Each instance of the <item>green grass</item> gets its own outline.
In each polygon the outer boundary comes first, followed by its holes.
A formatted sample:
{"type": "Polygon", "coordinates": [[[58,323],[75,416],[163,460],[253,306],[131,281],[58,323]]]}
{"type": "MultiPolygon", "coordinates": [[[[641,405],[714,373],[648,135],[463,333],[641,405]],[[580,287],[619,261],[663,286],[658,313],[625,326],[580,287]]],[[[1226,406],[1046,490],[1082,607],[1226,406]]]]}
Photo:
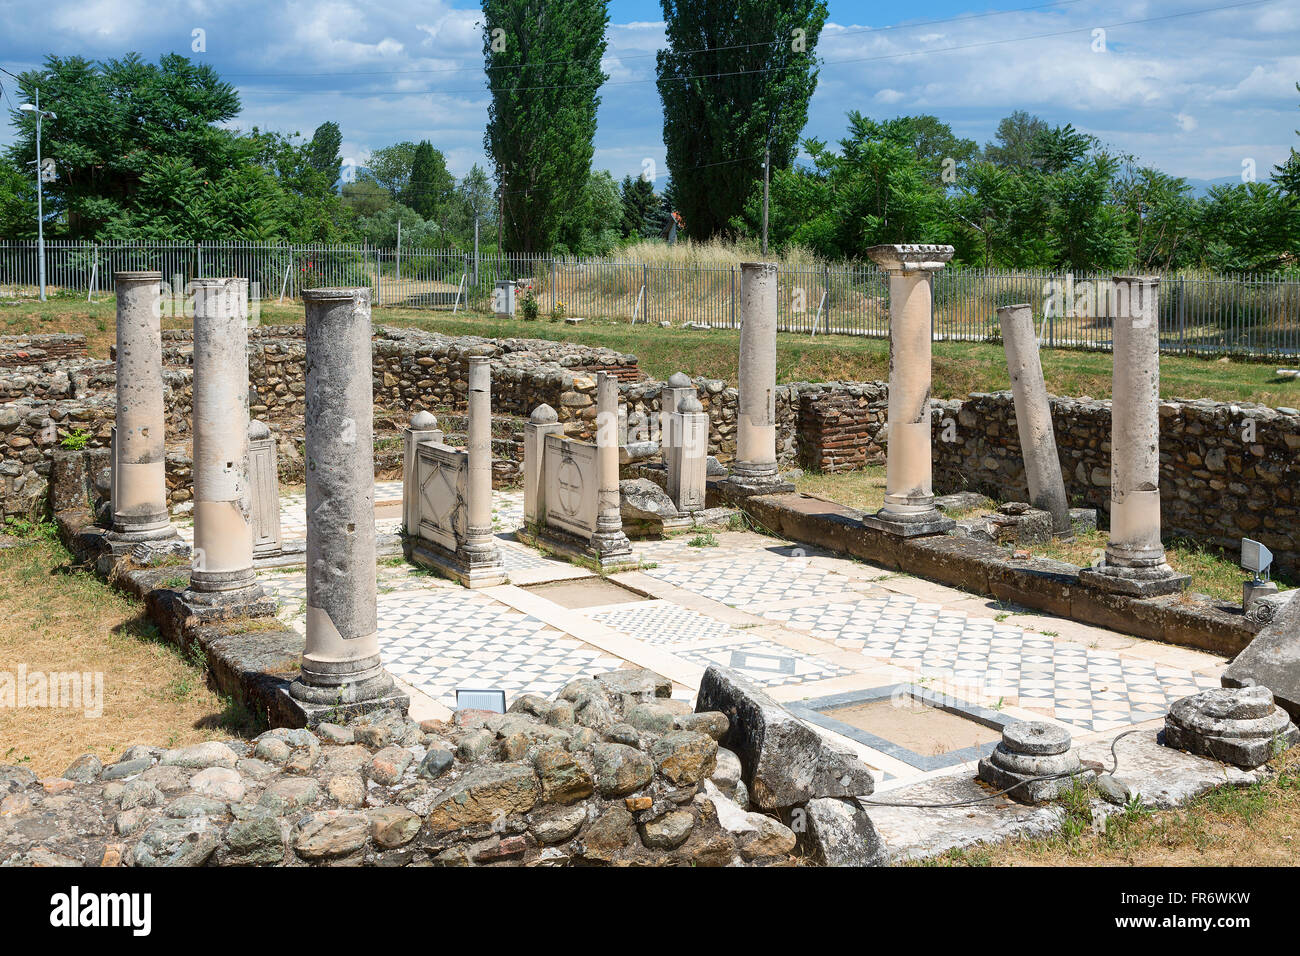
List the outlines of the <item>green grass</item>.
{"type": "MultiPolygon", "coordinates": [[[[577,328],[542,321],[500,320],[489,314],[436,312],[384,307],[373,312],[376,324],[413,327],[455,335],[472,334],[493,337],[529,337],[607,347],[636,354],[645,373],[660,380],[679,370],[736,383],[738,331],[720,329],[701,331],[591,318],[577,328]]],[[[1212,360],[1166,355],[1161,362],[1161,395],[1167,398],[1186,397],[1300,407],[1300,381],[1276,378],[1276,365],[1232,360],[1212,360]]],[[[779,381],[876,380],[888,378],[888,344],[885,340],[829,335],[815,337],[784,332],[779,336],[778,375],[779,381]]],[[[0,307],[0,333],[77,332],[85,333],[93,356],[106,357],[114,335],[114,303],[104,295],[95,304],[73,299],[0,307]]],[[[934,342],[934,397],[960,399],[972,391],[991,391],[1009,388],[1004,349],[997,343],[934,342]]],[[[1044,349],[1042,359],[1049,391],[1074,397],[1109,398],[1112,366],[1110,353],[1044,349]]],[[[294,324],[303,321],[301,304],[263,303],[261,320],[267,324],[294,324]]],[[[186,319],[166,318],[164,328],[187,327],[186,319]]]]}

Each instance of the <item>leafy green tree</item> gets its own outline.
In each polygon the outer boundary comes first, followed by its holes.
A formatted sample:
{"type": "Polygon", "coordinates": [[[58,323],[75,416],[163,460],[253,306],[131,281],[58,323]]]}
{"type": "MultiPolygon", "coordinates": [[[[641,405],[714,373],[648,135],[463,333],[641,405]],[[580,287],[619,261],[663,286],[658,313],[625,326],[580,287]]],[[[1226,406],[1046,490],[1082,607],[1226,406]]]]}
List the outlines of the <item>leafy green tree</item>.
{"type": "Polygon", "coordinates": [[[328,121],[318,126],[313,135],[308,152],[308,160],[310,167],[327,176],[331,189],[337,184],[341,176],[342,158],[340,151],[342,140],[340,128],[336,122],[328,121]]]}
{"type": "Polygon", "coordinates": [[[657,237],[662,227],[662,198],[655,193],[652,181],[639,176],[635,178],[629,175],[624,177],[620,185],[620,197],[622,210],[620,232],[623,238],[638,239],[657,237]]]}
{"type": "Polygon", "coordinates": [[[988,142],[983,149],[983,159],[1000,168],[1023,171],[1033,168],[1033,146],[1038,135],[1049,130],[1048,123],[1020,109],[1000,120],[995,135],[996,142],[988,142]]]}
{"type": "Polygon", "coordinates": [[[481,0],[484,17],[484,53],[491,101],[484,145],[494,164],[504,200],[504,243],[508,249],[525,252],[545,252],[557,242],[567,213],[588,185],[600,86],[607,77],[600,68],[609,16],[605,0],[481,0]]]}
{"type": "Polygon", "coordinates": [[[345,183],[341,190],[341,199],[344,210],[350,215],[360,218],[372,216],[394,202],[390,192],[372,179],[361,178],[351,183],[345,183]]]}
{"type": "Polygon", "coordinates": [[[828,12],[824,0],[740,0],[726,5],[712,0],[661,0],[668,46],[657,54],[657,84],[663,107],[666,154],[676,191],[676,208],[682,213],[688,234],[702,239],[720,234],[743,214],[747,200],[762,185],[764,150],[770,146],[772,169],[785,171],[792,166],[817,78],[815,47],[828,12]]]}
{"type": "Polygon", "coordinates": [[[952,200],[952,212],[955,222],[954,244],[960,261],[990,267],[1001,266],[1041,267],[1051,263],[1052,253],[1045,235],[1047,206],[1045,191],[1040,177],[1028,175],[1022,170],[989,162],[979,162],[971,165],[960,178],[958,191],[952,200]]]}
{"type": "Polygon", "coordinates": [[[1255,182],[1212,187],[1197,211],[1197,231],[1201,238],[1200,258],[1206,267],[1224,271],[1240,271],[1276,268],[1293,259],[1296,249],[1300,247],[1300,205],[1295,198],[1268,184],[1255,182]]]}
{"type": "Polygon", "coordinates": [[[1190,187],[1184,179],[1167,175],[1151,167],[1138,167],[1130,157],[1125,172],[1118,177],[1113,188],[1115,201],[1122,211],[1126,231],[1131,238],[1133,247],[1132,263],[1145,271],[1167,270],[1190,264],[1194,246],[1190,241],[1195,221],[1195,204],[1190,195],[1190,187]]]}
{"type": "MultiPolygon", "coordinates": [[[[98,64],[80,57],[47,57],[43,68],[23,74],[18,84],[25,99],[39,86],[42,106],[59,117],[42,125],[42,154],[54,160],[58,178],[45,186],[50,212],[63,220],[63,232],[72,237],[115,235],[140,237],[177,235],[196,224],[195,211],[211,205],[237,217],[239,208],[260,213],[258,198],[266,186],[236,173],[249,164],[253,149],[234,132],[221,126],[236,117],[240,104],[233,87],[222,81],[211,68],[170,53],[155,65],[146,63],[136,54],[98,64]],[[167,182],[187,191],[162,195],[148,185],[167,182]]],[[[18,131],[8,157],[17,168],[24,169],[35,160],[35,120],[30,114],[15,112],[12,119],[18,131]]],[[[231,225],[238,230],[262,228],[238,217],[231,225]]]]}
{"type": "Polygon", "coordinates": [[[406,194],[411,176],[411,171],[417,147],[415,143],[404,141],[373,151],[364,168],[358,171],[357,180],[375,183],[387,190],[393,201],[401,201],[406,194]]]}
{"type": "Polygon", "coordinates": [[[577,200],[562,214],[555,247],[557,253],[585,256],[601,255],[607,253],[619,238],[623,209],[619,186],[608,171],[592,171],[577,200]]]}
{"type": "Polygon", "coordinates": [[[37,204],[34,175],[25,175],[10,163],[0,160],[0,237],[20,239],[34,237],[36,233],[37,204]]]}
{"type": "Polygon", "coordinates": [[[450,202],[456,187],[456,180],[447,169],[444,156],[441,151],[434,149],[429,141],[425,140],[418,144],[413,155],[409,180],[404,196],[404,202],[426,219],[440,219],[446,205],[450,202]]]}
{"type": "Polygon", "coordinates": [[[1131,262],[1132,239],[1125,230],[1123,212],[1110,201],[1112,183],[1118,168],[1118,161],[1104,153],[1072,163],[1047,179],[1048,208],[1046,223],[1054,265],[1077,271],[1120,268],[1131,262]]]}
{"type": "MultiPolygon", "coordinates": [[[[1274,181],[1278,187],[1285,191],[1294,198],[1300,199],[1300,153],[1293,146],[1289,153],[1288,159],[1274,169],[1274,181]]],[[[1300,92],[1300,81],[1296,85],[1297,92],[1300,92]]],[[[1300,137],[1300,130],[1296,130],[1296,135],[1300,137]]]]}

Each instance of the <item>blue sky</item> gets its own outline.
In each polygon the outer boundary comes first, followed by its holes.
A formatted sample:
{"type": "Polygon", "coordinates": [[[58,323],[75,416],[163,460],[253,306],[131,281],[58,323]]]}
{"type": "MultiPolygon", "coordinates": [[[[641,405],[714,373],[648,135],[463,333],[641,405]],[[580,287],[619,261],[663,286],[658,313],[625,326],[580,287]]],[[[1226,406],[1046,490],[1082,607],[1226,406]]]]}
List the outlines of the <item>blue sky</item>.
{"type": "MultiPolygon", "coordinates": [[[[829,0],[829,23],[817,50],[824,62],[804,135],[835,141],[842,135],[849,108],[877,117],[924,112],[937,114],[960,134],[985,143],[1000,117],[1021,108],[1055,123],[1070,123],[1169,172],[1195,179],[1239,176],[1244,162],[1253,161],[1263,179],[1296,143],[1300,117],[1300,2],[1280,0],[1212,11],[1235,0],[1005,0],[932,0],[914,17],[897,4],[829,0]],[[1104,49],[1097,49],[1097,30],[1104,30],[1104,49]]],[[[404,139],[431,139],[458,175],[483,158],[482,135],[487,106],[476,5],[465,0],[180,0],[8,0],[0,6],[0,65],[15,72],[32,67],[47,53],[105,58],[136,50],[149,59],[173,50],[207,61],[239,88],[244,109],[236,124],[308,133],[327,118],[341,124],[346,161],[363,165],[370,150],[404,139]],[[193,30],[205,30],[206,52],[191,53],[193,30]]],[[[660,6],[646,0],[614,0],[594,163],[618,176],[640,173],[649,159],[663,183],[662,119],[653,78],[653,53],[663,42],[660,6]]],[[[7,125],[0,129],[0,146],[13,139],[7,125]]]]}

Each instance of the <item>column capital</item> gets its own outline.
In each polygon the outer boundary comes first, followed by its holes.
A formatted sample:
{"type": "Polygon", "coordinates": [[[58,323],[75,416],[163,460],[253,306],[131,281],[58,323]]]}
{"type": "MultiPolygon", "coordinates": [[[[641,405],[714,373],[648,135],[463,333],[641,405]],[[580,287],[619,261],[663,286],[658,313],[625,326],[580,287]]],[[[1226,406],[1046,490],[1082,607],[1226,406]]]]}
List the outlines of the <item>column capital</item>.
{"type": "Polygon", "coordinates": [[[949,245],[929,244],[880,244],[867,249],[867,255],[878,265],[889,272],[906,273],[940,271],[954,255],[954,247],[949,245]]]}

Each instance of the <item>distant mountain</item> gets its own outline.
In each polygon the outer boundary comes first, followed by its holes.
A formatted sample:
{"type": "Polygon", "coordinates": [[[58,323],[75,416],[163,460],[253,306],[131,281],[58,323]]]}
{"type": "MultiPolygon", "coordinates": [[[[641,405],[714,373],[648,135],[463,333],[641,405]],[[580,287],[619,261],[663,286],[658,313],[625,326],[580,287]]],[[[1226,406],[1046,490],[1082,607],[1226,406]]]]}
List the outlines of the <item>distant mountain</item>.
{"type": "MultiPolygon", "coordinates": [[[[1191,194],[1195,197],[1199,197],[1208,193],[1211,187],[1221,185],[1236,185],[1242,182],[1240,174],[1208,179],[1187,178],[1186,182],[1191,188],[1191,194]]],[[[1270,166],[1265,174],[1261,176],[1257,170],[1257,175],[1260,180],[1267,180],[1271,174],[1272,170],[1270,166]]]]}

